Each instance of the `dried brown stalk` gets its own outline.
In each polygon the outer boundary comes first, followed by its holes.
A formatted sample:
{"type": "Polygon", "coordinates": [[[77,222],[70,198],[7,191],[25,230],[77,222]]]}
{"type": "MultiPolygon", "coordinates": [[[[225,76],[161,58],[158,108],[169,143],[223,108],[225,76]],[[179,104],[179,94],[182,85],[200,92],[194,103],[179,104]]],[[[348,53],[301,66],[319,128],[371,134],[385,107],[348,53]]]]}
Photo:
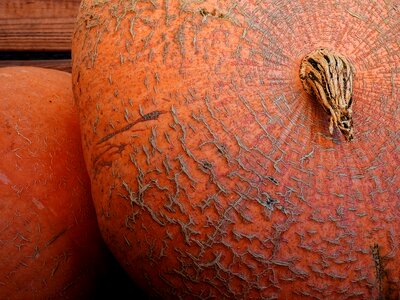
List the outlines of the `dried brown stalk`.
{"type": "Polygon", "coordinates": [[[302,61],[300,71],[300,77],[307,93],[315,96],[324,109],[330,116],[329,132],[333,134],[334,125],[340,130],[348,142],[353,139],[352,100],[352,82],[354,74],[354,69],[350,62],[343,56],[327,49],[318,49],[307,55],[302,61]]]}

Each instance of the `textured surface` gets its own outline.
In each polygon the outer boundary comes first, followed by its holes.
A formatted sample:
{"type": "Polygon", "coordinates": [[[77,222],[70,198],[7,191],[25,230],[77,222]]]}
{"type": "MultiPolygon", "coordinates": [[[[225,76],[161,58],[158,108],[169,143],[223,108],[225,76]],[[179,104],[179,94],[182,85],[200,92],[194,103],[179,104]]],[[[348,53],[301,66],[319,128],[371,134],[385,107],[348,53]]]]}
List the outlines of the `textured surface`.
{"type": "Polygon", "coordinates": [[[31,66],[55,69],[63,71],[71,72],[71,63],[70,59],[56,59],[50,54],[64,52],[64,53],[70,53],[72,32],[79,6],[80,0],[2,0],[0,3],[0,67],[19,66],[31,66]],[[42,53],[40,60],[34,55],[25,55],[33,52],[38,53],[42,53]],[[11,57],[6,53],[12,53],[11,57]],[[46,52],[50,55],[46,57],[46,52]]]}
{"type": "Polygon", "coordinates": [[[79,6],[80,0],[37,0],[33,1],[23,0],[2,0],[0,3],[0,51],[28,50],[45,51],[58,51],[69,50],[71,46],[71,39],[74,23],[79,6]]]}
{"type": "Polygon", "coordinates": [[[0,146],[0,299],[88,299],[95,293],[97,280],[103,276],[109,257],[97,226],[95,213],[91,200],[89,178],[84,169],[76,108],[73,104],[70,74],[53,70],[25,67],[0,69],[0,117],[1,121],[0,146]]]}
{"type": "Polygon", "coordinates": [[[400,226],[399,105],[400,74],[399,5],[389,1],[332,1],[318,3],[307,1],[92,1],[83,1],[73,44],[73,71],[74,93],[79,104],[84,152],[92,183],[92,191],[102,232],[111,249],[133,278],[149,291],[165,298],[268,299],[314,298],[319,299],[398,299],[400,290],[399,257],[400,226]],[[355,68],[353,118],[356,127],[353,141],[348,144],[337,130],[332,137],[328,130],[329,118],[317,102],[306,94],[299,79],[300,62],[304,55],[319,47],[331,48],[349,58],[355,68]]]}
{"type": "Polygon", "coordinates": [[[353,123],[352,119],[353,89],[352,91],[353,81],[354,69],[349,61],[344,57],[339,54],[326,49],[317,49],[304,57],[301,63],[300,70],[300,78],[307,93],[314,97],[321,104],[325,111],[330,117],[329,133],[333,134],[334,126],[341,131],[347,141],[353,140],[353,123]]]}

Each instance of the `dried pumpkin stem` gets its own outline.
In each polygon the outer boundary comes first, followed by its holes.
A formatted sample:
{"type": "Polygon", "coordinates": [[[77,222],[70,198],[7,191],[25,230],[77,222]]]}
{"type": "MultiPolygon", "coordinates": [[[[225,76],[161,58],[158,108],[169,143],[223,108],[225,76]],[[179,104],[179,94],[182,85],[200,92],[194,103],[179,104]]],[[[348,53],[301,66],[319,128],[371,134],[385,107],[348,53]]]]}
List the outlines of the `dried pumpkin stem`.
{"type": "Polygon", "coordinates": [[[329,130],[332,135],[334,127],[337,127],[345,137],[347,141],[351,141],[353,137],[352,104],[353,106],[352,95],[352,82],[354,74],[354,69],[350,62],[343,56],[327,49],[317,49],[304,57],[301,64],[300,71],[300,78],[307,93],[315,96],[324,109],[330,116],[330,121],[329,130]]]}

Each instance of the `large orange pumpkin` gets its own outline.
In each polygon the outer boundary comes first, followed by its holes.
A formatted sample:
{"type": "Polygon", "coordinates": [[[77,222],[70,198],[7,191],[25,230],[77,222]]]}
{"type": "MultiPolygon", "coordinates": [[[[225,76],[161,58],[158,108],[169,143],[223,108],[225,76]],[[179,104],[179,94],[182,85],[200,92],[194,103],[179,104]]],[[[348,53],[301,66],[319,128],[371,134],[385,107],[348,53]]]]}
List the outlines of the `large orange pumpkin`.
{"type": "Polygon", "coordinates": [[[398,298],[400,289],[399,136],[399,99],[400,79],[399,10],[392,2],[376,1],[366,5],[352,1],[139,1],[105,1],[83,0],[73,40],[73,75],[74,93],[79,107],[84,153],[92,184],[92,192],[102,234],[114,254],[135,281],[152,293],[164,298],[265,299],[315,298],[320,299],[347,299],[398,298]],[[354,140],[348,143],[336,129],[332,137],[328,130],[329,118],[318,103],[304,91],[299,76],[300,62],[305,55],[320,47],[331,49],[347,57],[356,69],[354,81],[354,140]]]}
{"type": "Polygon", "coordinates": [[[70,74],[58,71],[27,67],[0,68],[0,114],[1,118],[0,153],[0,299],[90,299],[100,292],[99,280],[103,278],[109,266],[110,257],[99,232],[90,193],[90,183],[83,160],[77,111],[74,105],[70,74]]]}

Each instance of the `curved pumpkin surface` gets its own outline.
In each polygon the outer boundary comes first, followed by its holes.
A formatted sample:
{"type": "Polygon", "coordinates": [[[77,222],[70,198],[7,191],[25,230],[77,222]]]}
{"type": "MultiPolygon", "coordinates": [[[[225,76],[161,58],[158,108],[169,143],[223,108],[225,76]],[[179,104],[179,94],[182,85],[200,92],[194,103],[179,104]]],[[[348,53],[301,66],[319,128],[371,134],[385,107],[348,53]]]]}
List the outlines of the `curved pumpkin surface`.
{"type": "Polygon", "coordinates": [[[70,74],[58,71],[27,67],[0,68],[0,112],[2,128],[0,135],[0,261],[0,299],[88,299],[95,294],[97,281],[104,275],[109,257],[99,231],[90,193],[90,182],[83,160],[77,111],[74,105],[70,74]]]}
{"type": "Polygon", "coordinates": [[[399,257],[400,226],[399,171],[399,54],[399,9],[388,2],[378,1],[364,6],[347,1],[319,3],[303,1],[86,1],[82,3],[73,43],[73,73],[74,93],[79,106],[85,158],[92,182],[92,191],[102,233],[112,251],[134,279],[149,291],[165,298],[267,298],[368,299],[380,297],[397,298],[400,290],[399,257]],[[329,117],[318,103],[304,91],[299,76],[300,62],[305,55],[320,47],[334,49],[348,58],[356,69],[354,80],[354,141],[347,142],[336,128],[332,137],[329,132],[329,117]]]}

